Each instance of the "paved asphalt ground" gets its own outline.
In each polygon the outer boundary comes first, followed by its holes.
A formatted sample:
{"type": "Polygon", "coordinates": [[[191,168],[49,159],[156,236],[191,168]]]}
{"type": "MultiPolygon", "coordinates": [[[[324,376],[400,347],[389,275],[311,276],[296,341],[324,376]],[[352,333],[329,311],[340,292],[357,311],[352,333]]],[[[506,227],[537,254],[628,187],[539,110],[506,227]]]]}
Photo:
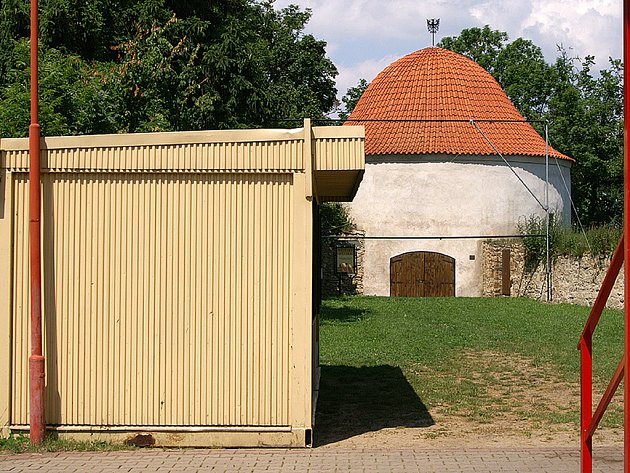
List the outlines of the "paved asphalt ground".
{"type": "MultiPolygon", "coordinates": [[[[129,472],[276,472],[420,472],[424,473],[463,472],[575,473],[579,472],[579,453],[575,448],[453,449],[384,449],[380,450],[315,448],[298,450],[276,449],[235,450],[144,450],[129,452],[89,453],[63,453],[0,455],[0,472],[86,472],[90,473],[129,472]]],[[[623,472],[623,458],[622,447],[603,447],[595,450],[594,473],[623,472]]]]}

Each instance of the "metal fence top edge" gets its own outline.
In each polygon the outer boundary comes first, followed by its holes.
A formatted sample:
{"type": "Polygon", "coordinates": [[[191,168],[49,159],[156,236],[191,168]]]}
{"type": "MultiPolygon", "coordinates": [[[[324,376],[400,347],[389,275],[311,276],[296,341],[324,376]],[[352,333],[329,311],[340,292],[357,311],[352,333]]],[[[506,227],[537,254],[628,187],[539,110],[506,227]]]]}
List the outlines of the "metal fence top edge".
{"type": "MultiPolygon", "coordinates": [[[[182,145],[251,143],[305,141],[305,128],[294,128],[292,129],[255,129],[188,131],[94,135],[42,137],[42,149],[46,150],[57,149],[101,148],[147,146],[165,146],[182,145]]],[[[312,139],[364,139],[364,128],[360,126],[339,128],[321,127],[312,127],[312,139]]],[[[29,151],[28,138],[0,138],[0,151],[29,151]]]]}
{"type": "Polygon", "coordinates": [[[339,240],[440,240],[463,239],[517,239],[546,237],[546,234],[519,234],[515,235],[453,235],[431,236],[379,236],[343,235],[332,235],[334,236],[325,235],[321,237],[322,239],[339,240]]]}

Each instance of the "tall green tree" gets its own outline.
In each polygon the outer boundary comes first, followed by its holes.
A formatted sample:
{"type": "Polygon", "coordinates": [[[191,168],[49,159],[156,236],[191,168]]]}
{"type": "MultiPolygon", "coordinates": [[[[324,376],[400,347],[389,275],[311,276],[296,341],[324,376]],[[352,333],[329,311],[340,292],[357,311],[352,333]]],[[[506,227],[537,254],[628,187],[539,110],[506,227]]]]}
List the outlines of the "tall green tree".
{"type": "Polygon", "coordinates": [[[361,78],[356,86],[350,87],[342,99],[342,104],[343,108],[339,111],[338,115],[341,120],[347,120],[350,115],[353,111],[364,92],[368,89],[369,83],[365,79],[361,78]]]}
{"type": "Polygon", "coordinates": [[[482,28],[475,28],[463,29],[459,36],[445,37],[436,46],[457,52],[466,56],[479,64],[491,73],[493,73],[498,61],[498,57],[508,41],[508,37],[507,33],[496,30],[492,30],[487,24],[482,28]]]}
{"type": "Polygon", "coordinates": [[[572,193],[580,218],[589,225],[597,225],[605,223],[623,224],[623,68],[620,60],[611,60],[609,69],[600,70],[598,75],[593,72],[594,58],[589,55],[577,68],[575,60],[562,53],[554,65],[559,78],[549,103],[549,111],[546,117],[549,121],[550,134],[553,146],[577,160],[572,170],[572,193]]]}
{"type": "MultiPolygon", "coordinates": [[[[122,132],[274,126],[283,119],[320,118],[335,105],[334,79],[338,71],[325,53],[325,43],[303,32],[311,13],[293,6],[277,11],[271,1],[243,0],[96,0],[89,2],[74,0],[41,0],[41,60],[42,130],[47,134],[122,132]]],[[[4,0],[0,5],[0,115],[3,119],[0,130],[3,135],[22,136],[27,132],[22,109],[27,102],[28,68],[28,0],[4,0]]]]}
{"type": "MultiPolygon", "coordinates": [[[[116,91],[110,79],[115,77],[112,66],[105,63],[89,63],[83,60],[79,56],[64,54],[55,49],[44,49],[40,55],[40,97],[39,106],[40,120],[43,135],[58,135],[115,132],[119,130],[116,91]]],[[[26,39],[14,41],[11,53],[11,61],[7,64],[3,78],[4,83],[0,88],[0,136],[25,136],[30,122],[30,44],[26,39]]]]}
{"type": "Polygon", "coordinates": [[[499,51],[494,66],[493,75],[501,85],[514,104],[524,116],[532,120],[542,119],[548,111],[550,99],[552,95],[556,77],[553,67],[547,64],[541,49],[529,40],[520,38],[508,43],[499,51]]]}
{"type": "MultiPolygon", "coordinates": [[[[576,162],[572,169],[572,195],[580,218],[587,226],[607,223],[621,223],[623,216],[623,116],[622,65],[619,60],[610,60],[609,68],[594,72],[594,57],[588,56],[582,60],[571,57],[561,48],[555,62],[550,64],[545,59],[540,48],[530,41],[520,38],[510,42],[507,33],[484,28],[465,29],[458,37],[446,37],[437,45],[455,51],[473,59],[489,71],[504,89],[514,104],[525,117],[532,120],[548,120],[551,144],[558,150],[574,158],[576,162]]],[[[542,133],[543,125],[535,123],[535,127],[542,133]]]]}

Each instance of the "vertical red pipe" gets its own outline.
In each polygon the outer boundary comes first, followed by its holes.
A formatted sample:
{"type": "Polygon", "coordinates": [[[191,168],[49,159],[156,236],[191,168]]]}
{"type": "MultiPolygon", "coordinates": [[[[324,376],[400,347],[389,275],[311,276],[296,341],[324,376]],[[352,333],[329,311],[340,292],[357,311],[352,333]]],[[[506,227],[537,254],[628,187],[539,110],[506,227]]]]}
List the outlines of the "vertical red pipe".
{"type": "Polygon", "coordinates": [[[581,473],[592,473],[592,437],[589,437],[588,433],[592,419],[593,408],[592,399],[592,333],[584,333],[580,342],[581,372],[581,473]]]}
{"type": "Polygon", "coordinates": [[[29,143],[30,157],[29,176],[30,236],[31,307],[31,353],[29,360],[30,441],[34,444],[41,444],[45,436],[45,381],[44,358],[42,352],[41,258],[41,233],[40,216],[41,212],[40,167],[40,127],[38,119],[38,0],[31,0],[31,123],[29,129],[29,143]]]}
{"type": "Polygon", "coordinates": [[[630,357],[630,266],[630,179],[629,173],[630,169],[629,140],[630,116],[630,0],[624,0],[624,124],[624,243],[624,355],[626,361],[624,371],[624,471],[630,472],[630,371],[629,367],[630,357]]]}

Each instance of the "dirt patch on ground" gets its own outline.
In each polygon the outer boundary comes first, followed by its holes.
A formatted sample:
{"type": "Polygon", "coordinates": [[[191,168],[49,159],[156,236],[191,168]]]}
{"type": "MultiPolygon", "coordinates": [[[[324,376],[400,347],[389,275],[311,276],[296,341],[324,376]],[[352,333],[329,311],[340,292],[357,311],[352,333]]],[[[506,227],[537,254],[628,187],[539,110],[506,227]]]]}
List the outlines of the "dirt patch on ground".
{"type": "MultiPolygon", "coordinates": [[[[451,418],[441,418],[437,416],[436,425],[428,428],[412,428],[408,427],[388,428],[362,434],[326,444],[315,443],[322,448],[459,448],[496,448],[553,447],[579,446],[578,432],[571,425],[565,428],[548,431],[542,430],[528,430],[520,431],[516,426],[500,423],[490,426],[480,425],[451,418]]],[[[594,446],[623,446],[623,430],[606,428],[596,434],[594,446]]]]}
{"type": "MultiPolygon", "coordinates": [[[[466,401],[458,403],[445,401],[426,406],[416,391],[407,383],[404,370],[391,367],[350,368],[344,367],[323,367],[321,396],[315,433],[316,445],[332,448],[461,447],[579,446],[579,383],[559,379],[551,367],[537,364],[519,355],[485,351],[464,353],[457,361],[457,378],[447,371],[440,372],[417,366],[408,367],[417,378],[433,383],[453,383],[459,398],[466,401]]],[[[596,434],[595,445],[623,445],[623,428],[602,427],[596,434]]],[[[621,396],[617,395],[609,409],[618,414],[622,409],[621,396]]]]}

